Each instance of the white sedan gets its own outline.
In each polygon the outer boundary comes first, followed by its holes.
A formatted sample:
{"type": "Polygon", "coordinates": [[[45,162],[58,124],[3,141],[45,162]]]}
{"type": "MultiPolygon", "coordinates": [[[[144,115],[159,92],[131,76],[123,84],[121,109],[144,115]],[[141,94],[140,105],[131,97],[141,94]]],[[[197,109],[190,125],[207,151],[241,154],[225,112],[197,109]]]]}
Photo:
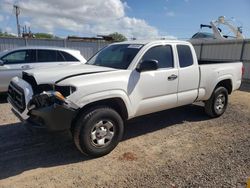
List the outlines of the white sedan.
{"type": "Polygon", "coordinates": [[[55,47],[38,47],[26,47],[18,48],[13,50],[2,52],[0,54],[0,92],[5,92],[8,90],[8,86],[11,79],[13,77],[22,75],[22,71],[35,68],[45,67],[49,67],[57,65],[77,64],[86,62],[85,58],[81,54],[79,50],[75,50],[71,49],[55,47]]]}

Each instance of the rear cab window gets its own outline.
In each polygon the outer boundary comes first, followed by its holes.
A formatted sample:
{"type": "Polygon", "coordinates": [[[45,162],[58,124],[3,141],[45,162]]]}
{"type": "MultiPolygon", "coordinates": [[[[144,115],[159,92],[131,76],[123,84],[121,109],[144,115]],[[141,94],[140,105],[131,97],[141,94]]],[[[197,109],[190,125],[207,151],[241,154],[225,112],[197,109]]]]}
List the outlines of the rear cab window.
{"type": "Polygon", "coordinates": [[[191,50],[189,46],[187,45],[177,45],[177,50],[178,54],[179,62],[180,67],[182,68],[186,67],[194,65],[193,64],[193,58],[191,50]]]}

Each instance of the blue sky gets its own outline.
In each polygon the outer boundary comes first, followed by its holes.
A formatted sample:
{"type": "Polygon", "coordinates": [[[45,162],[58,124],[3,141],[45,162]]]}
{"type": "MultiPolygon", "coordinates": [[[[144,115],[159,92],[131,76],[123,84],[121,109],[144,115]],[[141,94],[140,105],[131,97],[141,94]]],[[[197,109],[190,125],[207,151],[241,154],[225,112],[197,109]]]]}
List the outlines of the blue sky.
{"type": "Polygon", "coordinates": [[[243,25],[243,34],[250,39],[250,0],[212,0],[208,1],[202,0],[136,0],[76,0],[72,3],[67,0],[0,0],[0,28],[4,31],[12,33],[16,33],[15,17],[13,13],[13,4],[16,3],[21,7],[20,22],[22,26],[25,25],[30,26],[33,32],[48,32],[60,36],[74,35],[85,36],[95,36],[98,34],[108,34],[116,31],[125,35],[129,38],[133,37],[140,38],[155,38],[163,36],[171,38],[175,37],[182,39],[190,38],[195,33],[199,31],[200,24],[209,24],[210,21],[218,18],[218,16],[224,16],[233,20],[238,25],[243,25]]]}
{"type": "Polygon", "coordinates": [[[176,36],[180,38],[188,38],[198,31],[200,24],[208,24],[212,20],[216,20],[220,16],[225,16],[228,18],[234,18],[236,23],[240,25],[241,23],[243,26],[243,32],[249,39],[250,35],[250,0],[195,0],[165,0],[145,1],[126,0],[130,8],[127,12],[127,15],[131,16],[135,16],[137,18],[145,19],[149,24],[156,27],[163,35],[167,33],[168,34],[176,36]]]}

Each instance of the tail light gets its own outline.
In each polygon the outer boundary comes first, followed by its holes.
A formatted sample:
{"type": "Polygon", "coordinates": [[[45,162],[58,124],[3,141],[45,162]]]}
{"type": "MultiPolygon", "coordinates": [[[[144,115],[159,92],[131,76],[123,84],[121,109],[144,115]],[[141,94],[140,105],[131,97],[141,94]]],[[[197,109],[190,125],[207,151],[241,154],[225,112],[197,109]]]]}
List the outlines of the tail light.
{"type": "Polygon", "coordinates": [[[243,77],[245,70],[244,65],[242,65],[242,77],[243,77]]]}

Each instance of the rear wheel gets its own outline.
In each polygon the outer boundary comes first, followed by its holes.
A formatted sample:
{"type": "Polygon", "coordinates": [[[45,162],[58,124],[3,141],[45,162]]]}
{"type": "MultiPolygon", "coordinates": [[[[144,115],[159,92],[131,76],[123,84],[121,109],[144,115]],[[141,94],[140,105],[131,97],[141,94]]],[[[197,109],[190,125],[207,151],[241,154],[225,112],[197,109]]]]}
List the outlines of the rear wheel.
{"type": "Polygon", "coordinates": [[[77,147],[81,152],[90,156],[97,157],[105,155],[111,152],[117,145],[122,138],[123,134],[123,121],[119,114],[114,110],[108,107],[96,107],[80,115],[79,119],[77,121],[73,131],[74,142],[77,147]]]}
{"type": "Polygon", "coordinates": [[[222,87],[219,87],[215,89],[212,95],[209,100],[205,101],[205,112],[211,117],[218,117],[222,115],[225,111],[227,107],[228,103],[228,92],[226,88],[222,87]]]}

